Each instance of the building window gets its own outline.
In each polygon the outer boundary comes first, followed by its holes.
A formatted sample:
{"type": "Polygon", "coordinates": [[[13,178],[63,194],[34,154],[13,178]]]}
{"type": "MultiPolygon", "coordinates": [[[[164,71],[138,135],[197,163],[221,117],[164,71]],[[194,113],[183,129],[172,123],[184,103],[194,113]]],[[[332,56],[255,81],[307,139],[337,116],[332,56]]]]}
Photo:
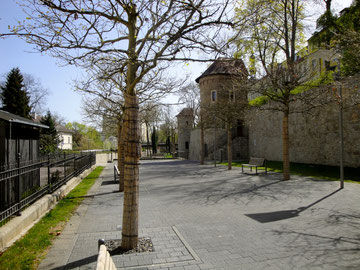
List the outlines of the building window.
{"type": "Polygon", "coordinates": [[[318,60],[314,59],[312,61],[312,69],[315,70],[317,65],[317,61],[318,60]]]}
{"type": "Polygon", "coordinates": [[[185,143],[185,149],[188,150],[189,148],[189,142],[187,140],[185,143]]]}
{"type": "Polygon", "coordinates": [[[70,145],[71,141],[71,138],[69,136],[68,138],[68,142],[70,145]]]}
{"type": "Polygon", "coordinates": [[[229,94],[229,100],[230,102],[234,102],[235,100],[235,95],[234,91],[230,91],[229,94]]]}
{"type": "Polygon", "coordinates": [[[189,124],[189,122],[187,120],[186,123],[187,127],[189,124]]]}
{"type": "Polygon", "coordinates": [[[211,93],[211,100],[212,102],[216,102],[217,97],[217,93],[216,90],[212,90],[211,93]]]}

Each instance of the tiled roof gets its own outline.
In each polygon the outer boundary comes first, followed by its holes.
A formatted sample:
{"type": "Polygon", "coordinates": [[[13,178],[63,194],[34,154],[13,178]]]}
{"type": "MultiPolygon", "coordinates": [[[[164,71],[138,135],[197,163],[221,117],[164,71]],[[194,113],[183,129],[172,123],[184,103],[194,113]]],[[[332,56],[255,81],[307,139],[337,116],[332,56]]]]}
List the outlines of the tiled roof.
{"type": "Polygon", "coordinates": [[[175,117],[184,116],[193,116],[193,109],[191,108],[185,108],[175,117]]]}
{"type": "Polygon", "coordinates": [[[241,75],[245,77],[249,76],[248,75],[248,72],[244,63],[241,59],[222,58],[218,58],[220,59],[215,60],[205,72],[199,77],[195,80],[198,84],[201,78],[212,75],[233,75],[237,76],[241,75]]]}
{"type": "Polygon", "coordinates": [[[72,133],[70,134],[74,133],[74,131],[66,128],[62,126],[56,126],[56,127],[57,132],[68,133],[72,133]]]}

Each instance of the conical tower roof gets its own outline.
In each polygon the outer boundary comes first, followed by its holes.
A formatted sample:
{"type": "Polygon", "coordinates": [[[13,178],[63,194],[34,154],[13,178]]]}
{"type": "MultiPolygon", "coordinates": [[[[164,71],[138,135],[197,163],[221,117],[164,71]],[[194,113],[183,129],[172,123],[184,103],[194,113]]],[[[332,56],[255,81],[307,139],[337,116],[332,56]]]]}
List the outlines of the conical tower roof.
{"type": "Polygon", "coordinates": [[[218,58],[220,59],[215,60],[204,73],[195,80],[198,84],[200,80],[200,79],[207,76],[214,75],[224,75],[243,76],[245,79],[248,75],[248,72],[244,63],[241,59],[222,58],[218,58]]]}

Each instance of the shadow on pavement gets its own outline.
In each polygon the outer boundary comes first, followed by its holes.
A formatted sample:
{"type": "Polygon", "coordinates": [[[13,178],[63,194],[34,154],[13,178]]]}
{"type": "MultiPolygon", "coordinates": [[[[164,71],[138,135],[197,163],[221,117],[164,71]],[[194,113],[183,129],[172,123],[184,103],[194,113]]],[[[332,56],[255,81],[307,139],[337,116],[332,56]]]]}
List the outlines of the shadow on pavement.
{"type": "Polygon", "coordinates": [[[287,219],[299,216],[300,213],[306,210],[324,200],[335,194],[341,190],[342,189],[339,189],[335,191],[322,198],[307,206],[298,208],[299,209],[291,210],[286,210],[263,213],[247,214],[245,215],[261,223],[275,222],[276,221],[287,219]]]}
{"type": "Polygon", "coordinates": [[[121,192],[117,190],[113,190],[115,191],[101,193],[89,195],[80,196],[72,197],[68,197],[64,198],[64,200],[68,199],[83,198],[93,198],[99,196],[107,195],[116,193],[120,193],[121,192]]]}
{"type": "Polygon", "coordinates": [[[57,268],[53,268],[50,270],[68,270],[78,268],[85,265],[98,261],[97,260],[98,255],[97,254],[95,255],[78,260],[65,265],[66,266],[55,267],[57,268]]]}
{"type": "Polygon", "coordinates": [[[305,227],[293,228],[289,226],[284,226],[277,230],[273,230],[274,234],[287,243],[286,248],[291,252],[298,254],[302,254],[307,257],[308,261],[307,269],[360,269],[360,239],[359,235],[360,227],[360,213],[357,211],[351,211],[347,213],[338,211],[330,210],[330,215],[323,219],[312,223],[305,227]]]}

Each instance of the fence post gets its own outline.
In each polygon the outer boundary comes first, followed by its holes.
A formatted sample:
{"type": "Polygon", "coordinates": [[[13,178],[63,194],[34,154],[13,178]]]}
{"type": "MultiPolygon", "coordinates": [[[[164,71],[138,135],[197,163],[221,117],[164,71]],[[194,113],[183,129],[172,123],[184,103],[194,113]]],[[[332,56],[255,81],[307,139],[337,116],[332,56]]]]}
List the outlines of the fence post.
{"type": "Polygon", "coordinates": [[[74,152],[73,157],[73,175],[76,176],[77,176],[76,163],[76,155],[74,152]]]}
{"type": "Polygon", "coordinates": [[[20,166],[20,160],[21,154],[19,153],[17,153],[17,169],[18,167],[17,173],[18,175],[16,181],[16,192],[17,192],[16,196],[16,200],[18,204],[17,215],[20,216],[21,214],[20,209],[21,211],[20,203],[21,199],[20,184],[20,171],[21,173],[20,166]]]}
{"type": "Polygon", "coordinates": [[[50,154],[48,154],[48,167],[47,165],[48,169],[48,189],[49,191],[47,192],[51,193],[51,186],[52,182],[51,184],[50,171],[50,154]]]}
{"type": "Polygon", "coordinates": [[[66,154],[64,151],[64,180],[66,177],[66,154]]]}

